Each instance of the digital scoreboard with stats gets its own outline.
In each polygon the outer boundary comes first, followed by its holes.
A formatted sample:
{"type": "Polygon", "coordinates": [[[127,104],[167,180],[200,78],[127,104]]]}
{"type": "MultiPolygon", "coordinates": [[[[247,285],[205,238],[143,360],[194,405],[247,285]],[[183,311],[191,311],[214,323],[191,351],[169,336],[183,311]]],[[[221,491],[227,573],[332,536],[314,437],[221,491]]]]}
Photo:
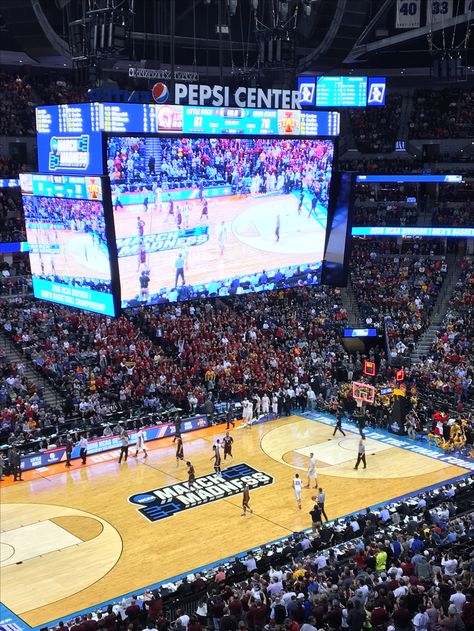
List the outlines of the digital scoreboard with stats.
{"type": "Polygon", "coordinates": [[[298,78],[299,104],[303,107],[352,107],[381,106],[385,105],[386,91],[386,79],[382,77],[352,76],[304,76],[298,78]]]}
{"type": "Polygon", "coordinates": [[[181,134],[192,136],[213,135],[257,136],[294,136],[313,137],[320,136],[337,137],[340,132],[340,113],[333,111],[317,111],[270,109],[257,109],[233,107],[216,107],[123,103],[82,103],[84,104],[37,107],[36,112],[38,162],[40,171],[52,173],[76,173],[89,174],[105,172],[102,135],[111,133],[172,135],[181,134]]]}
{"type": "Polygon", "coordinates": [[[367,107],[367,77],[341,76],[326,76],[317,78],[316,95],[316,105],[319,107],[367,107]]]}

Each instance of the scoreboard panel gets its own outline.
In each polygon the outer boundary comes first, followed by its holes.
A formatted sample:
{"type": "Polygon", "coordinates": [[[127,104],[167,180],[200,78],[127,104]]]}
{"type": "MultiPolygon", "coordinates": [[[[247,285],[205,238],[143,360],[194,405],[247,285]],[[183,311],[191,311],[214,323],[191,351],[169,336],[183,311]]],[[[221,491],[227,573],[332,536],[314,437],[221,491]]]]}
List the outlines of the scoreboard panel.
{"type": "Polygon", "coordinates": [[[243,108],[235,107],[212,107],[124,103],[82,103],[84,104],[37,107],[36,112],[38,158],[39,170],[43,172],[92,174],[104,172],[102,142],[102,133],[139,134],[222,135],[263,136],[338,136],[340,132],[340,113],[333,111],[317,111],[243,108]]]}
{"type": "Polygon", "coordinates": [[[367,76],[323,76],[317,78],[316,91],[316,105],[319,107],[367,107],[367,76]]]}

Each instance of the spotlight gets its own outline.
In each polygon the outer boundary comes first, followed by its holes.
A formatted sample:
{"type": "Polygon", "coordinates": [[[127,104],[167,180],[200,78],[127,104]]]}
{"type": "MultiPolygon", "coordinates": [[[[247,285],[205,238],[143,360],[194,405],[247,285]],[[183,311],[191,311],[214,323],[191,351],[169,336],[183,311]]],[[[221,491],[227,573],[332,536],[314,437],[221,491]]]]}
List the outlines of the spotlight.
{"type": "Polygon", "coordinates": [[[289,5],[288,1],[284,0],[280,0],[279,10],[280,18],[283,22],[287,19],[289,10],[289,5]]]}
{"type": "Polygon", "coordinates": [[[231,17],[235,16],[238,4],[238,0],[227,0],[228,4],[229,12],[231,17]]]}

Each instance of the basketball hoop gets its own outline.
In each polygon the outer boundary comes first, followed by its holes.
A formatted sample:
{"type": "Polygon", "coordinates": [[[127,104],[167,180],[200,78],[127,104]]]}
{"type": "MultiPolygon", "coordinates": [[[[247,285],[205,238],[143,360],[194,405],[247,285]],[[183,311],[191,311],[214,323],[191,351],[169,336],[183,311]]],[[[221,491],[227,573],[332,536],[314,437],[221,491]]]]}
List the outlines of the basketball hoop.
{"type": "Polygon", "coordinates": [[[372,404],[375,399],[375,387],[368,384],[363,383],[359,382],[353,382],[352,387],[353,398],[355,399],[358,407],[361,408],[364,402],[372,404]]]}

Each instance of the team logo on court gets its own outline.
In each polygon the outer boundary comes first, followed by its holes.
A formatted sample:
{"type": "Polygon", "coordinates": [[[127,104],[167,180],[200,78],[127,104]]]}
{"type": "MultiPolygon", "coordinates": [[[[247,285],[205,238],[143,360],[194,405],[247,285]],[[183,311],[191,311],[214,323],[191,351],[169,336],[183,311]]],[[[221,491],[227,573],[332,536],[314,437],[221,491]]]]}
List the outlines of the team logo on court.
{"type": "Polygon", "coordinates": [[[257,470],[246,464],[238,464],[225,469],[221,476],[214,474],[198,477],[190,489],[187,482],[179,483],[149,491],[132,495],[128,498],[129,502],[139,506],[138,511],[150,521],[154,522],[171,516],[182,511],[240,494],[243,488],[244,483],[248,484],[250,490],[271,484],[275,481],[272,476],[257,470]]]}

